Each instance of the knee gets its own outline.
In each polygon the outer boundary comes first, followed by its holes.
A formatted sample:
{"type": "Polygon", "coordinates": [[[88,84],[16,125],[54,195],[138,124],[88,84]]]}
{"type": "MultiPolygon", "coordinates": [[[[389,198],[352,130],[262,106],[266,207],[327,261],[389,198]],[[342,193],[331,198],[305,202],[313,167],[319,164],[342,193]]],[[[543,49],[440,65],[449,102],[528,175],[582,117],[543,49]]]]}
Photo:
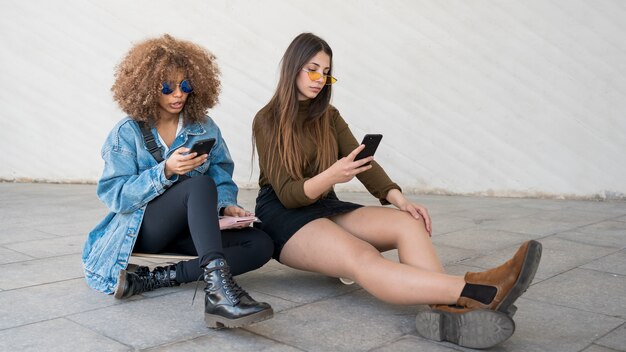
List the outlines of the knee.
{"type": "Polygon", "coordinates": [[[188,180],[187,180],[183,182],[188,183],[189,183],[190,186],[195,187],[203,187],[211,189],[216,189],[216,184],[215,182],[210,176],[206,175],[200,175],[189,178],[188,180]]]}
{"type": "Polygon", "coordinates": [[[206,175],[198,175],[185,180],[182,184],[186,186],[189,192],[192,194],[200,193],[204,195],[217,196],[217,190],[215,181],[210,177],[206,175]]]}
{"type": "Polygon", "coordinates": [[[421,215],[419,219],[415,219],[412,215],[403,212],[401,220],[396,222],[397,226],[395,231],[398,239],[418,237],[421,238],[428,238],[429,236],[426,228],[425,221],[421,215]]]}

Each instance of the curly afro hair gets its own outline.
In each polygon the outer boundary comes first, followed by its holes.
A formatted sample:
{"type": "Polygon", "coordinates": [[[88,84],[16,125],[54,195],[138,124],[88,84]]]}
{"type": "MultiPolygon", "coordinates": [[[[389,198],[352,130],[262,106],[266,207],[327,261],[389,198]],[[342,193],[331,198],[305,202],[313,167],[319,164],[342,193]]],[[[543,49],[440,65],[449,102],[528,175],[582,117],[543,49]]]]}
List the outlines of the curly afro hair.
{"type": "Polygon", "coordinates": [[[158,117],[158,103],[161,83],[167,80],[172,71],[181,70],[191,82],[194,90],[189,95],[182,111],[185,124],[205,121],[207,110],[215,105],[218,101],[221,85],[219,78],[219,69],[214,55],[200,46],[191,42],[176,39],[166,34],[158,38],[146,40],[133,46],[115,70],[115,81],[111,89],[114,99],[123,111],[135,120],[144,121],[153,126],[158,117]]]}

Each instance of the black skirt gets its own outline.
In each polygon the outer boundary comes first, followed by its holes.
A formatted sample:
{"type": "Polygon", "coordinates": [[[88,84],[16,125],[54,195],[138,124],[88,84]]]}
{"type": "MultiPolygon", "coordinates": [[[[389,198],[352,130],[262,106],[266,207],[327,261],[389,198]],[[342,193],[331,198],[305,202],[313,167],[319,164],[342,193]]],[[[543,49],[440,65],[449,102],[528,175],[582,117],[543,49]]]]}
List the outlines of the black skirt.
{"type": "Polygon", "coordinates": [[[321,218],[327,218],[332,216],[349,212],[362,207],[362,205],[339,200],[333,190],[325,197],[310,205],[298,208],[288,209],[283,206],[273,189],[269,186],[264,186],[259,191],[256,201],[255,214],[261,221],[260,223],[255,223],[255,227],[259,228],[268,234],[274,240],[274,251],[273,258],[279,260],[281,251],[286,242],[302,227],[312,221],[321,218]]]}

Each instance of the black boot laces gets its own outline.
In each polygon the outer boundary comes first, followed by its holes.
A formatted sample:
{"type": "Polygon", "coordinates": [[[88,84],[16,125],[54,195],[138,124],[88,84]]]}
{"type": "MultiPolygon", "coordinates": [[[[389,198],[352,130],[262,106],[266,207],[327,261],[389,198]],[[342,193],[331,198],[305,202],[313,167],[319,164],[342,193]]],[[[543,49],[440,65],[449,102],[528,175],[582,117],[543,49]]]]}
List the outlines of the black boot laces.
{"type": "Polygon", "coordinates": [[[221,273],[220,276],[224,285],[225,292],[228,296],[234,303],[235,305],[239,303],[241,298],[248,293],[240,287],[236,282],[230,273],[230,270],[228,266],[220,269],[221,273]]]}
{"type": "Polygon", "coordinates": [[[170,272],[171,268],[156,267],[153,271],[141,272],[137,274],[139,281],[138,290],[134,293],[141,293],[151,291],[163,287],[170,287],[174,286],[174,282],[170,279],[170,272]]]}
{"type": "MultiPolygon", "coordinates": [[[[230,268],[227,266],[225,266],[220,268],[214,269],[219,271],[221,279],[225,292],[235,305],[237,305],[242,297],[248,295],[247,292],[238,285],[230,273],[230,268]]],[[[202,273],[196,281],[196,285],[192,299],[191,306],[194,303],[200,281],[200,279],[206,274],[202,273]]]]}
{"type": "Polygon", "coordinates": [[[137,276],[139,280],[137,289],[135,290],[135,294],[140,293],[146,292],[154,290],[159,287],[156,283],[154,279],[149,275],[137,275],[137,276]]]}

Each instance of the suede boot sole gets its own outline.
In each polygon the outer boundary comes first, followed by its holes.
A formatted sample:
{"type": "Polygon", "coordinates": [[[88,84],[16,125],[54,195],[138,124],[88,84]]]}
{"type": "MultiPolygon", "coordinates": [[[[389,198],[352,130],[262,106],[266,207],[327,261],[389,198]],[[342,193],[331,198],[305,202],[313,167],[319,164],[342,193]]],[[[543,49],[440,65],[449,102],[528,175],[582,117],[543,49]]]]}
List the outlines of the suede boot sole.
{"type": "Polygon", "coordinates": [[[500,312],[489,310],[473,310],[465,313],[457,313],[437,311],[424,311],[417,314],[416,321],[417,332],[422,336],[428,339],[436,341],[447,341],[463,347],[480,349],[489,348],[505,341],[512,336],[515,330],[515,323],[508,315],[500,312]]]}
{"type": "Polygon", "coordinates": [[[496,310],[501,312],[508,313],[510,311],[509,307],[511,307],[516,300],[528,289],[533,280],[539,265],[541,259],[542,249],[541,243],[533,240],[531,240],[527,251],[517,280],[505,298],[501,301],[496,310]]]}
{"type": "Polygon", "coordinates": [[[217,315],[205,313],[205,322],[208,327],[213,329],[232,328],[236,328],[244,326],[269,319],[273,317],[273,309],[269,308],[250,315],[235,319],[230,319],[217,315]]]}

